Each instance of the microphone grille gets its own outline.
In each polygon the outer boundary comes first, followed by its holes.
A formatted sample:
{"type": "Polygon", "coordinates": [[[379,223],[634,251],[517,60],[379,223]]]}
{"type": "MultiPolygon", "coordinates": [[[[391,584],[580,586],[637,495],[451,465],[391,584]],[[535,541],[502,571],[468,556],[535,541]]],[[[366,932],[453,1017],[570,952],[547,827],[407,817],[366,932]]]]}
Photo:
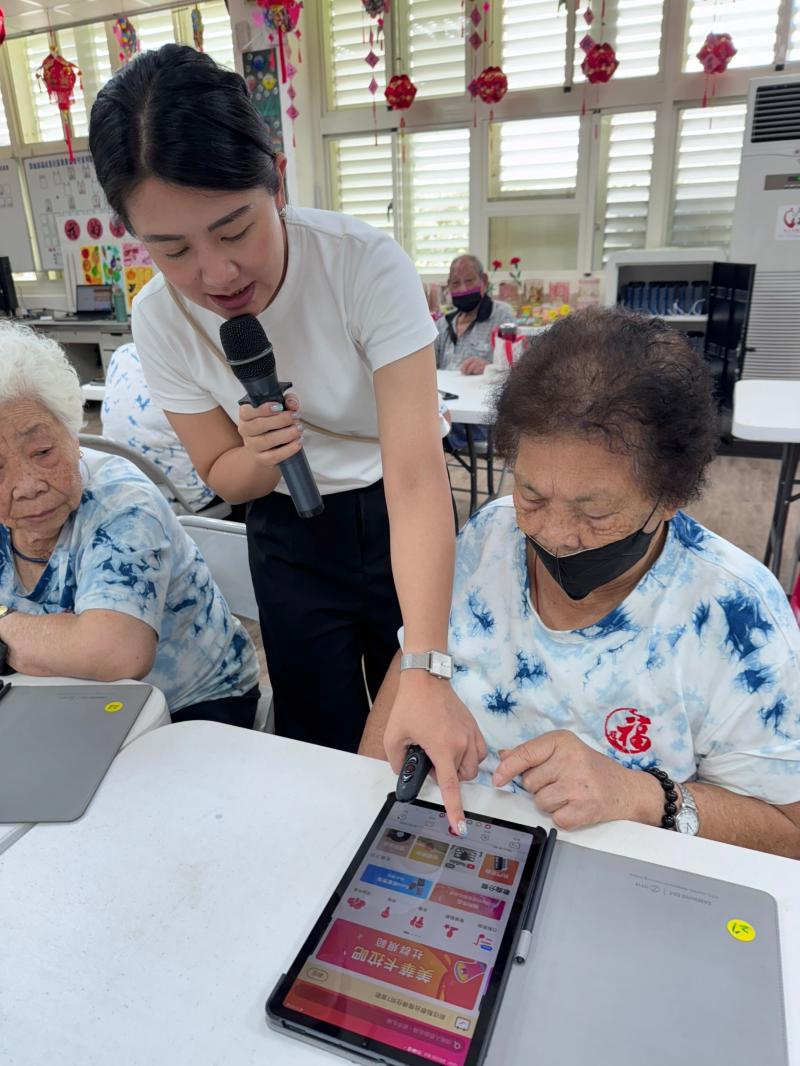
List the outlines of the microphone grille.
{"type": "Polygon", "coordinates": [[[220,328],[220,340],[226,357],[240,380],[274,371],[275,363],[272,347],[265,332],[257,319],[251,315],[240,315],[225,321],[220,328]],[[238,364],[248,364],[254,360],[258,361],[259,369],[250,373],[250,368],[238,364]]]}

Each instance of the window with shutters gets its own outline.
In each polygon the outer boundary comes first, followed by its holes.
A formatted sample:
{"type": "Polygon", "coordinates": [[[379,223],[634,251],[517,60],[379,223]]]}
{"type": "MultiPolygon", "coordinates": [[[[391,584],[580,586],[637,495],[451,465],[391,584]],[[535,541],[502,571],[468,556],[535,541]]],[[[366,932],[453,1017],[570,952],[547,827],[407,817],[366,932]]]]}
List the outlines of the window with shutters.
{"type": "Polygon", "coordinates": [[[556,117],[495,123],[490,124],[490,199],[497,199],[548,196],[573,197],[577,181],[580,119],[578,115],[565,115],[556,117]]]}
{"type": "Polygon", "coordinates": [[[109,57],[105,23],[99,23],[58,31],[58,40],[63,55],[77,63],[82,73],[83,91],[79,99],[77,95],[70,113],[74,137],[88,136],[89,118],[91,107],[98,92],[105,82],[111,77],[112,71],[109,57]]]}
{"type": "Polygon", "coordinates": [[[563,84],[566,60],[566,17],[564,7],[551,0],[503,0],[501,14],[501,65],[507,77],[510,91],[563,84]]]}
{"type": "Polygon", "coordinates": [[[419,133],[405,136],[406,161],[399,166],[402,189],[400,228],[402,243],[420,273],[446,273],[452,258],[469,250],[469,129],[458,129],[419,133]]]}
{"type": "Polygon", "coordinates": [[[696,55],[709,32],[725,32],[731,34],[737,53],[729,63],[729,69],[773,64],[775,52],[777,27],[782,0],[689,0],[687,43],[684,70],[695,71],[701,69],[696,55]]]}
{"type": "MultiPolygon", "coordinates": [[[[41,33],[7,41],[5,47],[8,51],[15,96],[23,139],[27,143],[41,143],[61,141],[64,136],[61,118],[56,102],[51,100],[43,83],[37,77],[37,72],[50,49],[48,34],[41,33]]],[[[61,54],[71,62],[77,63],[77,56],[74,45],[73,31],[59,31],[58,37],[61,54]]],[[[76,79],[72,115],[81,119],[85,114],[83,94],[76,79]]]]}
{"type": "Polygon", "coordinates": [[[131,19],[136,29],[141,51],[157,50],[165,44],[175,43],[177,39],[172,11],[166,11],[131,13],[131,19]]]}
{"type": "Polygon", "coordinates": [[[330,146],[333,183],[333,209],[355,217],[377,228],[394,236],[392,136],[387,134],[376,138],[372,135],[367,136],[331,139],[330,146]]]}
{"type": "Polygon", "coordinates": [[[400,28],[399,54],[407,57],[406,67],[413,83],[417,86],[419,98],[463,94],[465,90],[465,68],[464,11],[461,0],[399,0],[399,18],[394,23],[400,28]]]}
{"type": "Polygon", "coordinates": [[[682,109],[679,116],[676,164],[669,245],[698,247],[705,246],[728,247],[737,187],[746,115],[746,103],[682,109]]]}
{"type": "MultiPolygon", "coordinates": [[[[606,7],[604,39],[614,46],[619,64],[613,78],[618,79],[654,75],[658,73],[664,8],[664,0],[606,0],[606,7]]],[[[598,41],[601,33],[599,11],[599,5],[595,5],[595,21],[588,27],[579,11],[578,15],[576,45],[587,32],[598,41]]],[[[574,75],[575,81],[586,81],[580,67],[586,53],[577,45],[576,50],[574,75]]]]}
{"type": "Polygon", "coordinates": [[[322,0],[326,12],[324,50],[328,62],[329,106],[334,108],[375,103],[378,107],[384,105],[383,91],[385,87],[385,51],[377,42],[377,22],[366,14],[361,0],[322,0]],[[378,86],[373,96],[368,89],[373,76],[378,86]],[[364,59],[369,53],[375,59],[374,66],[370,66],[364,59]],[[370,31],[373,35],[373,45],[369,43],[370,31]]]}
{"type": "Polygon", "coordinates": [[[612,253],[627,249],[645,248],[646,240],[656,119],[656,111],[640,111],[603,116],[601,130],[601,167],[606,177],[598,188],[597,219],[594,259],[596,265],[604,264],[612,253]]]}

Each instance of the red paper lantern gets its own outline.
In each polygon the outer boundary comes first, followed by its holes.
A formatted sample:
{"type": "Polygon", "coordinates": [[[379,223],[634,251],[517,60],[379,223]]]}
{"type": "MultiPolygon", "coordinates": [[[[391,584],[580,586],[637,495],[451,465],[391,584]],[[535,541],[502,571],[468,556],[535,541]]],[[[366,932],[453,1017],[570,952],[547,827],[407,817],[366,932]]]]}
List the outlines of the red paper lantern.
{"type": "Polygon", "coordinates": [[[706,107],[708,100],[708,76],[721,74],[726,70],[730,61],[737,53],[730,35],[726,33],[715,33],[711,32],[707,36],[701,48],[696,55],[706,74],[706,85],[702,105],[706,107]]]}
{"type": "Polygon", "coordinates": [[[278,33],[289,33],[295,29],[299,20],[302,4],[293,0],[283,0],[283,2],[275,2],[275,0],[257,0],[264,11],[264,24],[278,33]]]}
{"type": "MultiPolygon", "coordinates": [[[[417,92],[417,88],[406,74],[393,76],[387,85],[384,94],[390,109],[402,111],[411,107],[417,92]]],[[[401,117],[401,125],[405,123],[401,117]]]]}
{"type": "Polygon", "coordinates": [[[55,99],[62,118],[62,123],[70,162],[75,162],[74,157],[68,115],[70,107],[74,100],[73,92],[76,80],[76,71],[80,75],[79,67],[62,57],[53,49],[43,62],[37,72],[37,77],[43,81],[50,97],[55,99]]]}
{"type": "Polygon", "coordinates": [[[508,88],[507,78],[500,67],[491,66],[484,69],[471,84],[474,88],[474,95],[478,95],[484,103],[493,104],[500,102],[507,92],[508,88]]]}
{"type": "Polygon", "coordinates": [[[581,65],[581,69],[590,84],[607,83],[616,71],[619,64],[613,47],[607,43],[595,43],[588,51],[581,65]]]}

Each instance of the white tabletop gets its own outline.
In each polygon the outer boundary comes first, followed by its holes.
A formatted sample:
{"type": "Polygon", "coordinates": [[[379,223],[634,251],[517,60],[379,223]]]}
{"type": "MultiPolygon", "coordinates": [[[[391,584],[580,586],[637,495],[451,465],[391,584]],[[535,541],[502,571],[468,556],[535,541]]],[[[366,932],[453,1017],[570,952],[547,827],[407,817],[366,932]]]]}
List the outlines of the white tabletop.
{"type": "Polygon", "coordinates": [[[742,439],[786,443],[800,443],[800,380],[774,380],[748,379],[736,382],[734,388],[732,434],[742,439]]]}
{"type": "Polygon", "coordinates": [[[104,383],[96,382],[81,385],[81,391],[84,401],[97,402],[103,402],[105,394],[105,387],[104,383]]]}
{"type": "MultiPolygon", "coordinates": [[[[263,1014],[266,998],[296,952],[395,782],[388,765],[259,733],[194,721],[149,733],[118,755],[85,816],[74,824],[36,827],[0,858],[0,973],[13,975],[0,999],[0,1062],[29,1066],[57,1060],[60,1066],[169,1063],[173,1066],[327,1066],[331,1056],[269,1031],[263,1014]]],[[[791,1065],[800,1064],[800,863],[620,821],[562,837],[572,842],[741,883],[773,893],[778,901],[791,1065]]],[[[463,790],[467,809],[531,824],[550,825],[527,798],[468,784],[463,790]]],[[[438,800],[438,791],[428,782],[422,797],[438,800]]]]}
{"type": "Polygon", "coordinates": [[[492,398],[495,386],[482,375],[465,375],[457,370],[438,370],[437,375],[437,383],[440,390],[455,394],[458,398],[454,400],[444,399],[453,421],[468,424],[489,424],[492,420],[492,398]]]}
{"type": "MultiPolygon", "coordinates": [[[[123,743],[122,748],[150,730],[169,723],[170,717],[165,697],[159,689],[154,687],[123,743]]],[[[7,678],[15,685],[38,686],[55,685],[93,684],[91,682],[79,679],[51,677],[37,677],[16,673],[7,678]]],[[[31,825],[27,823],[17,824],[0,824],[0,854],[30,829],[31,825]]],[[[136,684],[135,680],[120,683],[136,684]]]]}

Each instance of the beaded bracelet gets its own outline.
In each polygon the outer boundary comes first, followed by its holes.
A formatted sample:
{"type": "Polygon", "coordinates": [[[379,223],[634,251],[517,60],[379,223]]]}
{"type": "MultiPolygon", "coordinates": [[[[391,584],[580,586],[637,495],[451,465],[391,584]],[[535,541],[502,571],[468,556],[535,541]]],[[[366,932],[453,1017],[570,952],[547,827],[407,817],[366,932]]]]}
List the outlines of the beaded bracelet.
{"type": "Polygon", "coordinates": [[[671,830],[675,828],[676,823],[675,816],[677,812],[676,801],[678,797],[675,784],[666,772],[656,767],[649,767],[644,770],[659,781],[664,792],[665,803],[664,808],[664,813],[661,819],[661,827],[671,830]]]}

